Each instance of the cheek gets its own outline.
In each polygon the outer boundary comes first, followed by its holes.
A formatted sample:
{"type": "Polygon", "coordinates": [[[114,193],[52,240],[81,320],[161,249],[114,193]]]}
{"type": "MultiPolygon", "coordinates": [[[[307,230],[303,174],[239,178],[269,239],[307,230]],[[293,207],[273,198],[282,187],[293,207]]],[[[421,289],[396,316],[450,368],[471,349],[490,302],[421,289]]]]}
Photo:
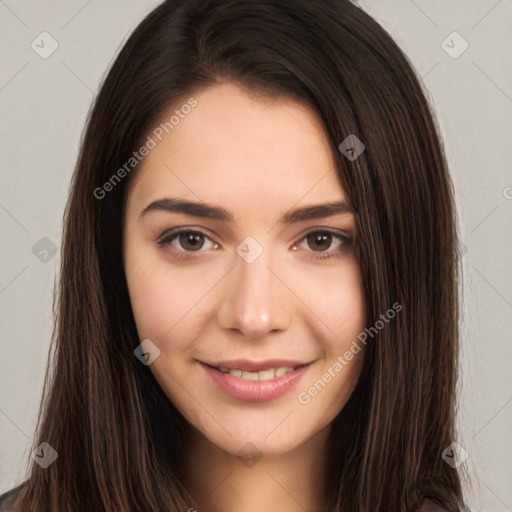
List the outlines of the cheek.
{"type": "Polygon", "coordinates": [[[321,336],[326,344],[332,348],[341,348],[364,329],[366,320],[366,307],[361,274],[357,263],[354,258],[350,258],[341,265],[337,265],[328,271],[321,269],[309,273],[298,282],[297,293],[298,297],[309,307],[316,317],[316,323],[323,326],[322,332],[326,336],[321,336]]]}
{"type": "Polygon", "coordinates": [[[364,360],[365,346],[358,342],[358,337],[365,328],[366,324],[366,302],[363,290],[362,278],[358,266],[354,265],[346,277],[345,284],[339,292],[339,308],[337,314],[333,312],[333,322],[335,335],[328,351],[331,372],[341,367],[332,368],[334,363],[339,361],[341,355],[343,370],[346,374],[345,379],[355,384],[364,360]]]}
{"type": "Polygon", "coordinates": [[[126,259],[126,274],[132,308],[140,339],[148,338],[155,342],[163,352],[186,349],[189,339],[194,339],[199,331],[204,307],[208,305],[207,293],[215,284],[216,272],[205,272],[200,279],[192,266],[176,269],[153,249],[130,254],[126,259]]]}
{"type": "Polygon", "coordinates": [[[328,272],[319,272],[311,279],[301,282],[300,292],[305,304],[309,306],[316,316],[316,328],[315,339],[323,348],[324,357],[316,369],[312,378],[308,382],[304,382],[301,389],[303,395],[299,396],[299,403],[308,405],[310,410],[326,421],[332,420],[348,399],[358,379],[364,361],[365,345],[358,342],[358,335],[365,330],[366,322],[366,304],[360,268],[354,258],[328,272]]]}

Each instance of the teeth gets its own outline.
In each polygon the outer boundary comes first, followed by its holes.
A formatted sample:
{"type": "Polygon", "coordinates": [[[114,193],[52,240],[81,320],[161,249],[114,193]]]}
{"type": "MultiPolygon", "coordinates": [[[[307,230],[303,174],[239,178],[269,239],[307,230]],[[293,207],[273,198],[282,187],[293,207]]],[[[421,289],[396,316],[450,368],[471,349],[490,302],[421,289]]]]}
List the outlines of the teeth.
{"type": "Polygon", "coordinates": [[[284,375],[289,372],[293,371],[293,367],[282,367],[278,368],[261,370],[256,372],[240,370],[241,369],[229,369],[225,367],[219,367],[218,369],[224,373],[228,373],[233,376],[249,381],[264,381],[269,380],[280,377],[284,375]]]}
{"type": "Polygon", "coordinates": [[[259,381],[267,380],[275,378],[275,370],[271,369],[267,369],[269,370],[265,370],[259,371],[257,372],[258,378],[259,381]]]}
{"type": "Polygon", "coordinates": [[[259,373],[257,372],[242,371],[242,373],[241,377],[243,380],[254,381],[258,381],[259,379],[259,373]]]}
{"type": "Polygon", "coordinates": [[[282,367],[275,370],[275,378],[280,377],[292,370],[292,368],[286,367],[282,367]]]}

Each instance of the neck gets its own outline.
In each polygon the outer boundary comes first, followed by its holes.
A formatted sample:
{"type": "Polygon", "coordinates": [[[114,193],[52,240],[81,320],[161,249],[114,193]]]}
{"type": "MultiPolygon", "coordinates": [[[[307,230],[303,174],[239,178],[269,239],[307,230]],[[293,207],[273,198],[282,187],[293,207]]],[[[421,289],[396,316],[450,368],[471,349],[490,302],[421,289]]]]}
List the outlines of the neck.
{"type": "Polygon", "coordinates": [[[329,425],[301,445],[289,452],[283,454],[248,458],[242,458],[231,454],[213,444],[198,431],[191,427],[185,445],[184,484],[199,509],[211,512],[226,512],[235,510],[239,512],[260,512],[264,510],[278,510],[282,512],[294,512],[298,510],[310,512],[326,510],[328,467],[328,437],[330,429],[329,425]]]}

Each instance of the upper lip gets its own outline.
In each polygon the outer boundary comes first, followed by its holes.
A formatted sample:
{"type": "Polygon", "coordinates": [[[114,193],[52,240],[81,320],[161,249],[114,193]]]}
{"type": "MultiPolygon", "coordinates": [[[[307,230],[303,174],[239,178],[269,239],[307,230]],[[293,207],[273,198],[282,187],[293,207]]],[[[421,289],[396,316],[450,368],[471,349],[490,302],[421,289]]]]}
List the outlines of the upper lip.
{"type": "Polygon", "coordinates": [[[258,371],[273,368],[287,367],[296,368],[310,363],[287,359],[271,359],[259,361],[254,361],[246,359],[237,359],[235,360],[226,360],[214,362],[203,362],[208,365],[217,368],[237,369],[249,371],[258,371]]]}

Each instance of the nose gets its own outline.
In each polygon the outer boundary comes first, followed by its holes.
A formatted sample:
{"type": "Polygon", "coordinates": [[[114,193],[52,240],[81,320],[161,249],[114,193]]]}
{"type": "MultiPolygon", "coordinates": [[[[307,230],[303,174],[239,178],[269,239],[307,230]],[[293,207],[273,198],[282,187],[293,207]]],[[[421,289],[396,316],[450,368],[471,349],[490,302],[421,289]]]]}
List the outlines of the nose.
{"type": "Polygon", "coordinates": [[[225,329],[239,332],[249,339],[260,339],[273,332],[284,331],[290,326],[292,316],[290,300],[290,292],[283,283],[267,265],[266,251],[254,261],[248,263],[236,255],[233,271],[229,272],[222,293],[222,302],[217,314],[219,325],[225,329]]]}

